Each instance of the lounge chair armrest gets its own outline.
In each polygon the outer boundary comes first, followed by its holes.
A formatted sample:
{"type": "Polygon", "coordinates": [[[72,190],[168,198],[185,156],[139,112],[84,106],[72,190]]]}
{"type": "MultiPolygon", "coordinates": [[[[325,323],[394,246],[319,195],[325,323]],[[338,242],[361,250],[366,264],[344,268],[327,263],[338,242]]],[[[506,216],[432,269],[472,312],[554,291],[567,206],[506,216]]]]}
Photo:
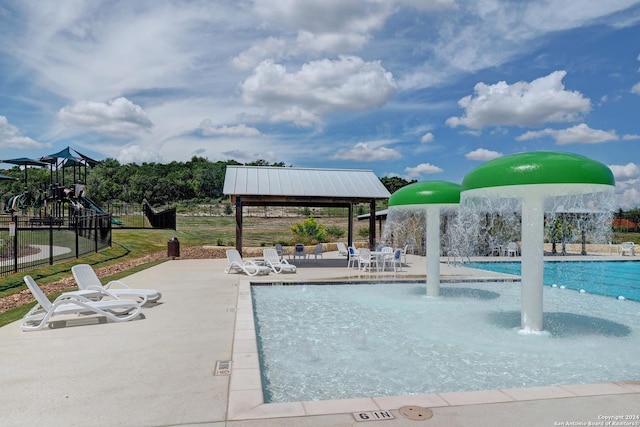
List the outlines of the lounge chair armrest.
{"type": "Polygon", "coordinates": [[[54,304],[60,302],[69,302],[70,299],[74,302],[92,302],[92,300],[84,296],[78,294],[74,294],[64,293],[56,298],[52,303],[54,304]]]}
{"type": "Polygon", "coordinates": [[[119,299],[119,298],[104,287],[97,285],[89,285],[86,290],[89,290],[99,292],[101,297],[109,297],[113,299],[119,299]]]}
{"type": "Polygon", "coordinates": [[[106,289],[108,289],[112,286],[120,287],[123,288],[127,289],[131,289],[130,287],[123,282],[118,280],[111,280],[113,281],[109,281],[106,285],[102,286],[106,289]]]}

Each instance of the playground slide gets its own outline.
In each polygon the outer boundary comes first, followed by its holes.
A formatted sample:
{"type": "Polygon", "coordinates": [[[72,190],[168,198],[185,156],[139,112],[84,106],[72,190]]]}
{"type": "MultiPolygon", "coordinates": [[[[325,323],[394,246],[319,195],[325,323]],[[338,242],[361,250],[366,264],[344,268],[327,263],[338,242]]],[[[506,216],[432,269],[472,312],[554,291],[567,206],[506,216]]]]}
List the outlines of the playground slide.
{"type": "Polygon", "coordinates": [[[171,229],[176,230],[176,208],[169,208],[162,211],[157,212],[153,209],[149,203],[145,201],[144,204],[144,211],[146,216],[150,223],[153,228],[171,229]]]}
{"type": "MultiPolygon", "coordinates": [[[[91,209],[99,213],[104,214],[108,214],[108,212],[106,212],[98,205],[86,196],[80,196],[79,198],[82,203],[89,206],[91,209]]],[[[123,222],[118,220],[112,216],[111,219],[112,224],[119,225],[124,225],[124,223],[123,222]]]]}

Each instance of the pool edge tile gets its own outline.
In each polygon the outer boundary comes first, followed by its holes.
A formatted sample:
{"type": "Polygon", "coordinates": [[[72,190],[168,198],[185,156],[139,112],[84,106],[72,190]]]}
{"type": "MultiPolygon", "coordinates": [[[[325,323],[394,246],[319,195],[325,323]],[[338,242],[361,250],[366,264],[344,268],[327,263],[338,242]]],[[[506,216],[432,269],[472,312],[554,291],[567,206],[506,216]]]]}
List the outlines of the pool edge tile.
{"type": "Polygon", "coordinates": [[[306,415],[319,415],[338,414],[365,411],[375,411],[387,408],[380,408],[373,398],[355,398],[353,399],[331,400],[305,401],[301,402],[305,410],[306,415]]]}
{"type": "Polygon", "coordinates": [[[453,392],[438,393],[439,397],[448,402],[450,406],[470,405],[480,404],[501,403],[513,402],[515,399],[499,390],[481,390],[475,391],[453,392]]]}

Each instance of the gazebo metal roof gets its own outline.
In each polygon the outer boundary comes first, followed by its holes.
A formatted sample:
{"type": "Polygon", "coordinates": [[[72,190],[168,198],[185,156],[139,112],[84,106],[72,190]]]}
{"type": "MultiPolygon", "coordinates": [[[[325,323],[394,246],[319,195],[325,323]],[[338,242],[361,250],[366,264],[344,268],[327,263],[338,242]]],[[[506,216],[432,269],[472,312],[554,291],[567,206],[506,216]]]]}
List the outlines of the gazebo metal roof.
{"type": "Polygon", "coordinates": [[[260,196],[263,200],[266,196],[277,199],[308,198],[320,199],[327,198],[331,201],[338,199],[367,202],[372,199],[385,199],[391,196],[386,188],[371,170],[325,169],[303,168],[271,167],[247,166],[227,166],[223,193],[232,196],[260,196]]]}

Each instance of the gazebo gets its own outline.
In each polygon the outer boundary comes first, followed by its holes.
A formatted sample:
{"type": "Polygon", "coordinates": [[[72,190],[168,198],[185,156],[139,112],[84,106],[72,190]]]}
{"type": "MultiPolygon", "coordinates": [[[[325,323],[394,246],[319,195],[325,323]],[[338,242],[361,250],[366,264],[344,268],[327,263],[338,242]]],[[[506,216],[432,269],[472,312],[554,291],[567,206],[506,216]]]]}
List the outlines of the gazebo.
{"type": "Polygon", "coordinates": [[[236,208],[236,248],[242,254],[242,226],[244,206],[287,206],[318,207],[346,207],[349,211],[348,244],[353,245],[353,204],[366,203],[370,204],[369,246],[374,248],[376,243],[375,228],[375,218],[376,200],[388,199],[391,195],[372,170],[332,169],[248,166],[227,166],[223,191],[224,195],[229,195],[236,208]]]}

